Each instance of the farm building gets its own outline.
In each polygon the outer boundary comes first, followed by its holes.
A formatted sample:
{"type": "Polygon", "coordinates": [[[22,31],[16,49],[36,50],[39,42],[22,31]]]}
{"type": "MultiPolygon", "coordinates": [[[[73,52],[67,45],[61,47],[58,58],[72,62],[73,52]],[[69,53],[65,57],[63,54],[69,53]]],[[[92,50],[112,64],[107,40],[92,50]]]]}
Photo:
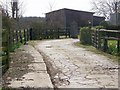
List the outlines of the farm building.
{"type": "Polygon", "coordinates": [[[48,26],[52,27],[61,28],[69,27],[73,26],[73,24],[79,27],[91,25],[91,26],[94,25],[99,25],[100,22],[104,20],[105,20],[105,18],[96,16],[93,16],[94,12],[81,11],[77,10],[68,9],[64,8],[65,9],[61,9],[47,13],[46,14],[46,19],[48,26]]]}
{"type": "Polygon", "coordinates": [[[100,22],[105,20],[105,17],[93,16],[93,26],[97,26],[101,23],[100,22]]]}

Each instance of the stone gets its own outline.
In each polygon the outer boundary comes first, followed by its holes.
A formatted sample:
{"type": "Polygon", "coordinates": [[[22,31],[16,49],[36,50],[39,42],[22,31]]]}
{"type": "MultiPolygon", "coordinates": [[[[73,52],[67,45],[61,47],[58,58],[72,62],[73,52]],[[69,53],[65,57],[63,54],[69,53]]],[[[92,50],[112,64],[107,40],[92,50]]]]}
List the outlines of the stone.
{"type": "Polygon", "coordinates": [[[50,79],[49,75],[46,73],[40,73],[30,72],[32,73],[28,73],[23,76],[24,78],[25,76],[25,79],[20,81],[14,80],[13,80],[9,83],[12,83],[8,86],[14,88],[18,88],[22,87],[27,88],[26,86],[37,88],[53,88],[53,86],[50,79]]]}

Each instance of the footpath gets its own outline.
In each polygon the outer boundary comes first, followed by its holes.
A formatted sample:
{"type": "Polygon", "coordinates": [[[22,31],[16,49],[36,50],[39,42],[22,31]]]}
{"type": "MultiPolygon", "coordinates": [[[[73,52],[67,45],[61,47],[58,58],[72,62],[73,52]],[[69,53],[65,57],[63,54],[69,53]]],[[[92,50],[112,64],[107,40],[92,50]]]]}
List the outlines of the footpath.
{"type": "Polygon", "coordinates": [[[53,87],[49,74],[48,75],[46,65],[42,57],[38,51],[36,50],[35,49],[33,46],[29,45],[25,45],[23,46],[18,49],[13,53],[11,55],[11,61],[9,70],[7,71],[3,77],[3,86],[6,88],[13,88],[17,90],[25,89],[26,88],[30,90],[30,89],[35,90],[35,89],[40,90],[42,88],[46,89],[50,89],[52,90],[53,88],[53,87]]]}

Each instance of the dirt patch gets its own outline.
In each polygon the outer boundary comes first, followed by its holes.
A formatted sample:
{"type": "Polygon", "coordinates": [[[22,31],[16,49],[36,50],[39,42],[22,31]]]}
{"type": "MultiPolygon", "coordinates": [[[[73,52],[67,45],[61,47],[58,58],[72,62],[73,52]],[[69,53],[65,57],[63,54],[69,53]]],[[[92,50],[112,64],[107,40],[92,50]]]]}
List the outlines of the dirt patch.
{"type": "Polygon", "coordinates": [[[32,62],[33,58],[30,54],[26,53],[23,49],[19,49],[15,51],[16,52],[11,53],[10,58],[10,66],[8,70],[3,76],[3,84],[2,82],[3,86],[3,87],[7,87],[9,85],[9,81],[13,80],[11,79],[22,80],[20,79],[25,77],[22,77],[22,76],[27,73],[32,71],[33,70],[29,69],[28,65],[32,62]]]}

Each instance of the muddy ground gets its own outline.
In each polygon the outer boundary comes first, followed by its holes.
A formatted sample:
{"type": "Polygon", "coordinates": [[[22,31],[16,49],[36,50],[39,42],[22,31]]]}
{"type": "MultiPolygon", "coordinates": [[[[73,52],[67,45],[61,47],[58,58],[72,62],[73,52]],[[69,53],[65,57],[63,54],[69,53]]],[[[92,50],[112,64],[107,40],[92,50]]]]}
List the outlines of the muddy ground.
{"type": "Polygon", "coordinates": [[[50,63],[49,69],[52,65],[52,69],[50,73],[52,78],[53,83],[54,81],[54,86],[58,88],[118,88],[118,65],[117,63],[113,63],[111,59],[102,55],[93,53],[94,52],[87,51],[86,49],[78,47],[73,44],[76,42],[78,42],[78,39],[64,39],[60,40],[55,40],[43,41],[39,43],[39,40],[37,43],[39,44],[34,47],[44,56],[48,58],[45,59],[50,63]],[[52,73],[53,72],[55,73],[52,73]]]}
{"type": "MultiPolygon", "coordinates": [[[[12,83],[10,83],[11,79],[18,79],[30,72],[34,72],[35,70],[29,67],[32,62],[35,58],[40,58],[36,56],[39,54],[41,55],[43,60],[46,65],[47,69],[47,72],[49,75],[54,88],[118,88],[118,64],[113,62],[112,61],[110,58],[108,58],[105,56],[88,51],[84,48],[75,46],[74,43],[80,41],[77,39],[61,39],[57,40],[53,40],[37,41],[32,41],[32,45],[30,42],[30,47],[35,48],[32,50],[31,48],[31,53],[27,53],[29,52],[30,48],[29,49],[21,48],[16,51],[16,52],[11,54],[11,59],[10,68],[7,72],[3,77],[3,84],[6,88],[7,87],[12,83]],[[34,52],[34,49],[37,54],[30,55],[34,52]]],[[[38,66],[34,66],[38,68],[39,68],[39,64],[38,66]]]]}

